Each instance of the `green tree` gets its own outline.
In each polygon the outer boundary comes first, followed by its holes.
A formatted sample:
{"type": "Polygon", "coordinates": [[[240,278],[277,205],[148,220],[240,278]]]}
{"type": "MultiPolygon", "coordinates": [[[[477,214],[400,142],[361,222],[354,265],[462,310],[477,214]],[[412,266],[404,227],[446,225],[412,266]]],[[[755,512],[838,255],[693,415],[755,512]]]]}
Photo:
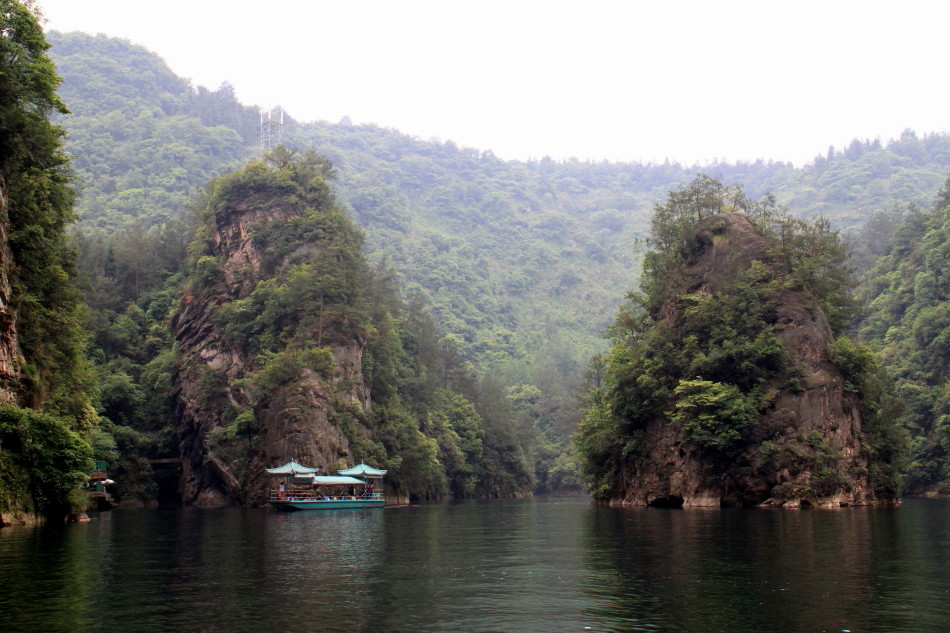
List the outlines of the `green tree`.
{"type": "Polygon", "coordinates": [[[759,412],[755,400],[742,393],[736,385],[697,379],[693,380],[681,380],[673,392],[676,398],[674,409],[670,415],[670,421],[681,428],[691,441],[715,457],[733,458],[742,448],[748,433],[758,420],[759,412]]]}
{"type": "Polygon", "coordinates": [[[8,243],[16,268],[11,278],[19,341],[25,359],[20,397],[25,404],[36,408],[48,402],[79,420],[91,423],[83,388],[88,386],[84,363],[79,298],[70,281],[74,271],[74,258],[66,243],[66,225],[74,219],[68,158],[62,148],[63,130],[49,121],[51,114],[69,112],[55,92],[60,80],[46,52],[49,48],[31,6],[9,0],[0,3],[0,173],[4,219],[8,228],[8,243]]]}

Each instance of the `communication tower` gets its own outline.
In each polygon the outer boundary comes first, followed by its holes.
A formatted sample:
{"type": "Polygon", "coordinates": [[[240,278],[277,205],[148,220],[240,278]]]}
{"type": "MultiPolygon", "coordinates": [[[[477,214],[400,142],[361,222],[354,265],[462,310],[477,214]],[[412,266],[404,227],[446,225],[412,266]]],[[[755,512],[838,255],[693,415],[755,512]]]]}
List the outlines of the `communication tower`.
{"type": "Polygon", "coordinates": [[[268,110],[260,108],[260,136],[261,152],[262,160],[266,153],[281,144],[282,140],[281,136],[284,119],[284,112],[281,106],[277,106],[268,110]]]}

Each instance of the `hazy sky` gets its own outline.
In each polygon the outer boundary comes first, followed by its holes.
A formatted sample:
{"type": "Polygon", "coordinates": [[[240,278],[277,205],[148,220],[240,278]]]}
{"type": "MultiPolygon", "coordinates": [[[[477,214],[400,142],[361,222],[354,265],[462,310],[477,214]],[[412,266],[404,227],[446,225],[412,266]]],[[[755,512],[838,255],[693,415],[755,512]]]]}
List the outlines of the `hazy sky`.
{"type": "Polygon", "coordinates": [[[372,122],[424,138],[434,137],[493,152],[504,159],[565,158],[686,162],[767,158],[803,164],[832,145],[842,147],[855,137],[893,139],[909,126],[920,134],[950,130],[949,88],[945,80],[950,3],[938,0],[749,2],[495,0],[274,1],[200,0],[39,0],[51,29],[83,31],[127,38],[161,55],[176,73],[212,89],[229,80],[245,104],[282,105],[295,119],[372,122]]]}

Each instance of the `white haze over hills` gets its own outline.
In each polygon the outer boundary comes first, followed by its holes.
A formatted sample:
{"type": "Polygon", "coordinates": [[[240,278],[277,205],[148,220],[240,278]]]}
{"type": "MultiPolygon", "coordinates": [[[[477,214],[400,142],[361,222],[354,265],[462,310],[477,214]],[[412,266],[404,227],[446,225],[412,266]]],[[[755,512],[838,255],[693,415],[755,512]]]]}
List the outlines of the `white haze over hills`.
{"type": "Polygon", "coordinates": [[[128,39],[161,55],[175,72],[211,89],[230,81],[243,103],[282,106],[298,120],[371,122],[423,138],[434,137],[491,151],[505,159],[541,158],[659,162],[668,159],[685,163],[769,159],[803,164],[833,145],[842,148],[854,138],[890,140],[909,127],[921,134],[949,129],[943,71],[950,3],[912,0],[901,2],[631,2],[534,0],[321,2],[304,0],[265,3],[242,0],[38,0],[50,29],[99,33],[128,39]]]}

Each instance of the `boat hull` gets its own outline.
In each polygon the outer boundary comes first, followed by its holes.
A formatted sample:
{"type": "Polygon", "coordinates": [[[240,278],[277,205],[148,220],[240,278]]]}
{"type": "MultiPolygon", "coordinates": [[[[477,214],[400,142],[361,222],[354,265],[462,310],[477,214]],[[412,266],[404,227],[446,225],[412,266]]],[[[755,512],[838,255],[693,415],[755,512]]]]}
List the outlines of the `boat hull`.
{"type": "Polygon", "coordinates": [[[384,499],[358,499],[354,500],[285,500],[269,501],[271,505],[275,506],[277,510],[290,512],[295,511],[326,510],[348,509],[371,508],[382,508],[386,505],[384,499]]]}

